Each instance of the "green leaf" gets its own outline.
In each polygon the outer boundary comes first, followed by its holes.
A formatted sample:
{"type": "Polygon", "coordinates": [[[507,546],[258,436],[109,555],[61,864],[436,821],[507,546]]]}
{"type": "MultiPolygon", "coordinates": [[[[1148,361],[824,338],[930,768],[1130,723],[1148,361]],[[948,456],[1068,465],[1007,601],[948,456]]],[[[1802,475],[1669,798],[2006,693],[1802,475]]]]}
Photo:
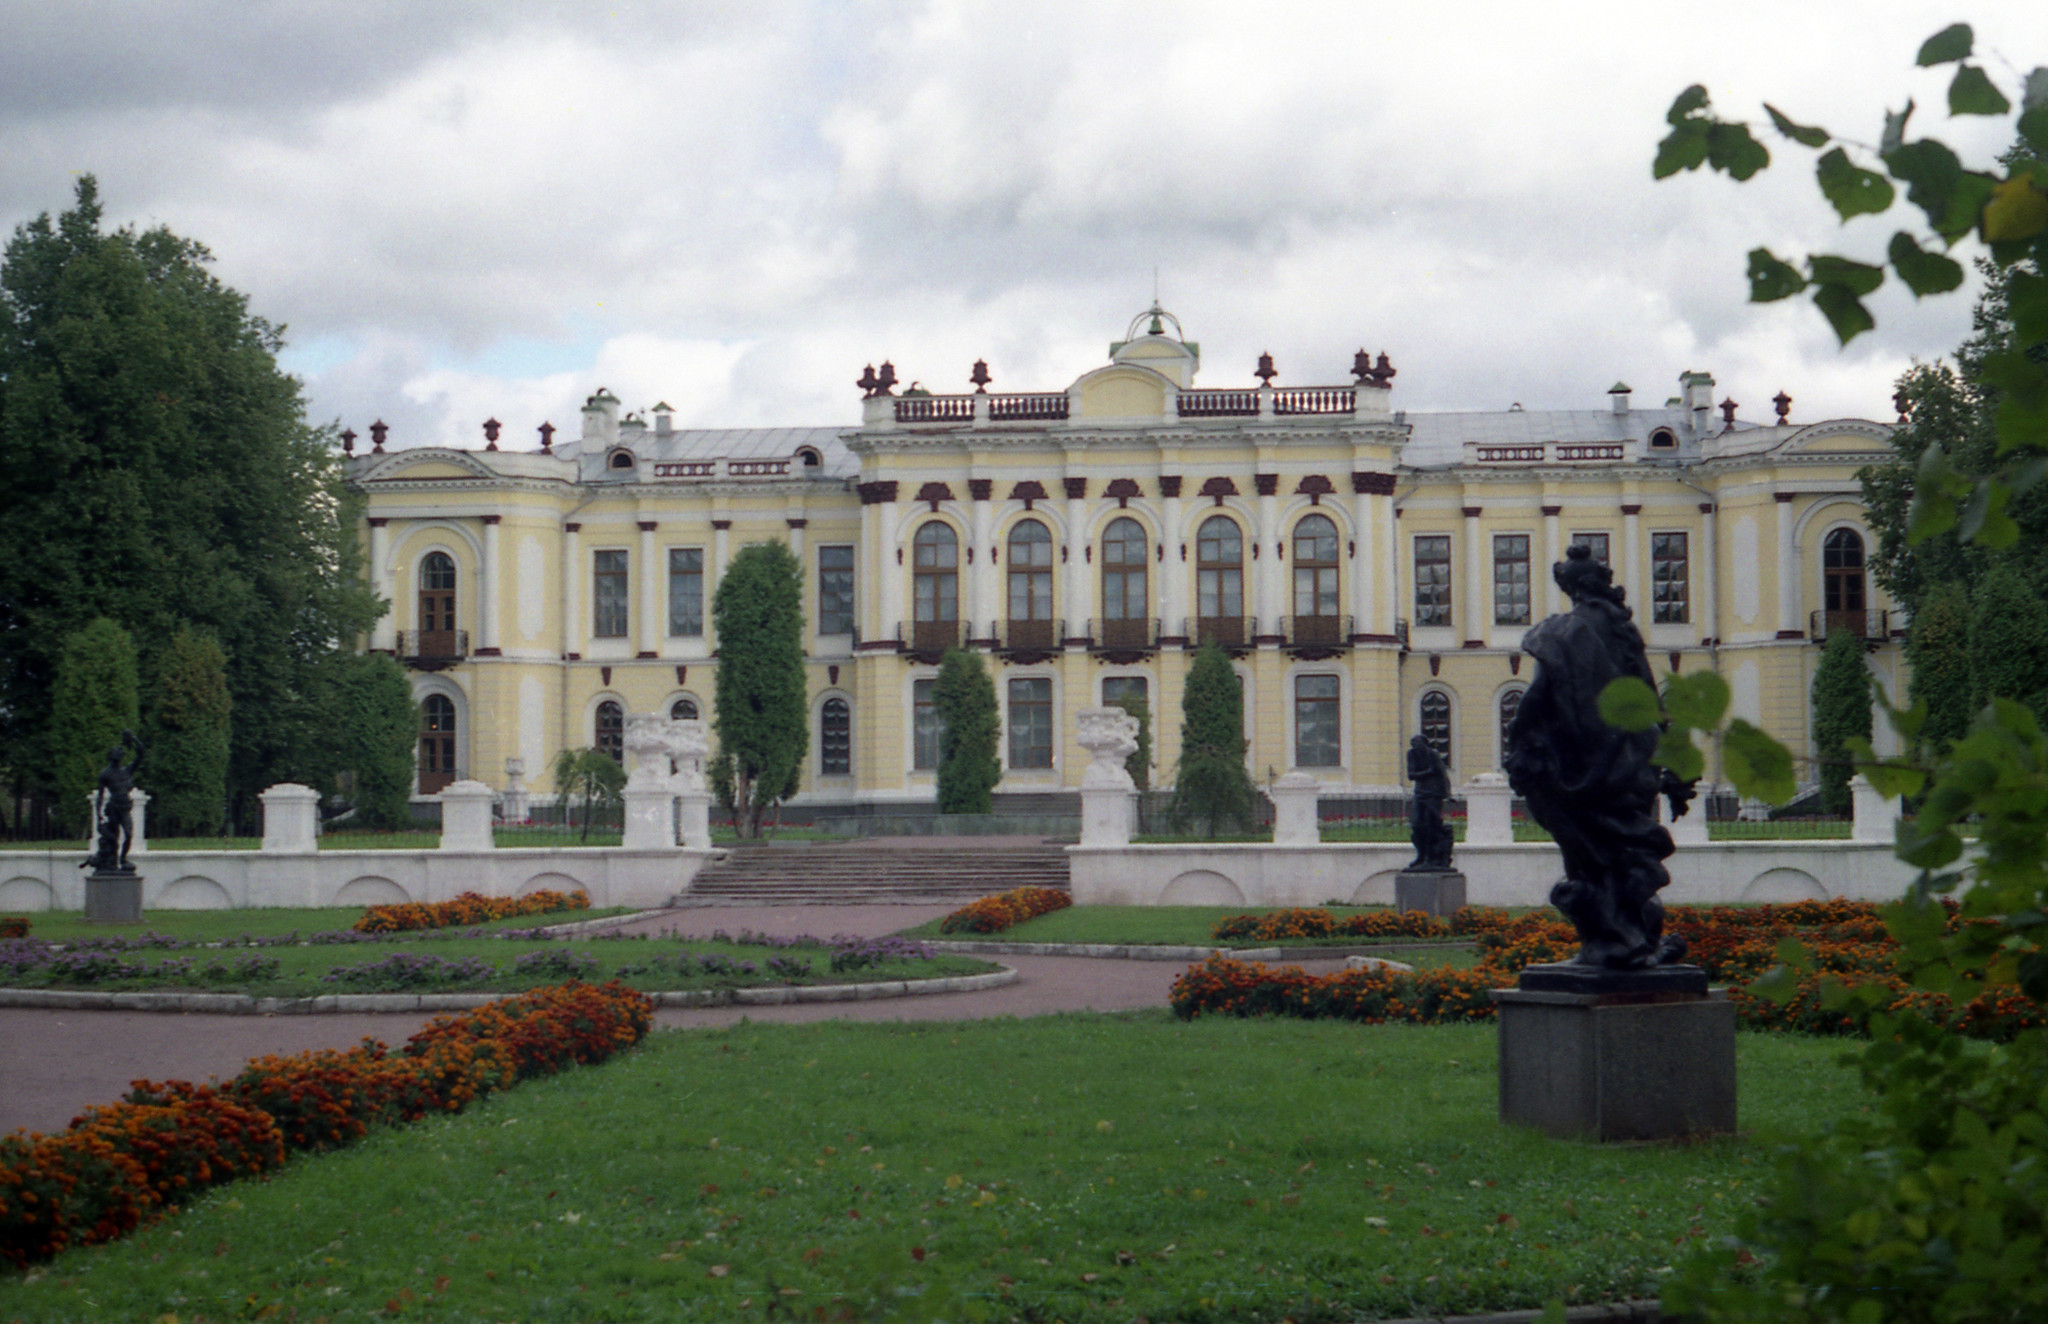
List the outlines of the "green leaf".
{"type": "Polygon", "coordinates": [[[1708,128],[1703,122],[1687,121],[1677,125],[1661,142],[1653,162],[1653,179],[1662,180],[1682,170],[1694,170],[1706,162],[1708,154],[1708,128]]]}
{"type": "Polygon", "coordinates": [[[1880,145],[1880,155],[1887,157],[1903,145],[1903,135],[1908,121],[1916,106],[1910,99],[1905,107],[1897,112],[1890,112],[1886,114],[1880,145]]]}
{"type": "Polygon", "coordinates": [[[1711,671],[1697,671],[1670,677],[1663,689],[1664,708],[1673,724],[1684,727],[1711,730],[1719,724],[1726,711],[1730,698],[1730,689],[1720,675],[1711,671]]]}
{"type": "Polygon", "coordinates": [[[1960,264],[1944,255],[1923,250],[1909,234],[1900,230],[1894,236],[1889,246],[1888,254],[1894,268],[1916,297],[1947,292],[1959,287],[1965,275],[1960,264]]]}
{"type": "Polygon", "coordinates": [[[1912,972],[1912,982],[1918,987],[1932,992],[1947,993],[1955,984],[1955,972],[1951,966],[1944,962],[1935,962],[1920,967],[1912,972]]]}
{"type": "Polygon", "coordinates": [[[1937,869],[1959,858],[1963,846],[1958,835],[1946,827],[1926,828],[1909,819],[1901,819],[1897,833],[1895,854],[1901,861],[1922,869],[1937,869]]]}
{"type": "Polygon", "coordinates": [[[1695,84],[1687,88],[1678,95],[1667,112],[1667,123],[1675,126],[1693,118],[1709,104],[1708,92],[1703,85],[1695,84]]]}
{"type": "Polygon", "coordinates": [[[1890,175],[1908,185],[1908,200],[1922,209],[1935,233],[1952,241],[1977,225],[1980,211],[1994,181],[1991,176],[1965,171],[1954,152],[1938,140],[1924,139],[1902,144],[1882,156],[1890,175]]]}
{"type": "Polygon", "coordinates": [[[1789,1003],[1798,991],[1798,975],[1786,966],[1780,965],[1773,967],[1748,985],[1746,991],[1754,997],[1781,1005],[1789,1003]]]}
{"type": "Polygon", "coordinates": [[[1786,747],[1744,719],[1738,717],[1731,721],[1722,741],[1724,768],[1739,794],[1761,799],[1773,804],[1782,804],[1791,799],[1796,790],[1792,755],[1786,747]]]}
{"type": "Polygon", "coordinates": [[[2048,105],[2025,110],[2016,122],[2019,135],[2034,151],[2048,154],[2048,105]]]}
{"type": "Polygon", "coordinates": [[[2007,279],[2007,313],[2012,322],[2015,335],[2021,344],[2037,344],[2048,342],[2048,276],[2032,275],[2022,272],[2014,272],[2007,279]]]}
{"type": "Polygon", "coordinates": [[[1845,345],[1855,337],[1876,327],[1874,317],[1847,287],[1840,285],[1823,285],[1814,292],[1813,301],[1827,318],[1840,343],[1845,345]]]}
{"type": "Polygon", "coordinates": [[[1831,136],[1825,129],[1797,124],[1766,102],[1765,109],[1777,130],[1784,136],[1811,148],[1823,146],[1831,136]]]}
{"type": "Polygon", "coordinates": [[[1658,725],[1664,717],[1656,695],[1649,685],[1637,677],[1621,676],[1610,682],[1603,690],[1597,700],[1601,718],[1611,726],[1628,731],[1642,731],[1658,725]]]}
{"type": "Polygon", "coordinates": [[[1798,936],[1787,935],[1778,940],[1774,948],[1774,959],[1783,966],[1797,972],[1805,972],[1813,969],[1812,952],[1798,936]]]}
{"type": "Polygon", "coordinates": [[[1993,185],[1990,198],[1982,208],[1981,233],[1986,242],[2013,242],[2030,240],[2048,228],[2048,193],[2037,187],[2030,176],[2016,172],[2012,178],[1993,185]]]}
{"type": "Polygon", "coordinates": [[[1768,150],[1753,137],[1747,125],[1738,123],[1714,123],[1708,131],[1708,160],[1712,168],[1722,170],[1738,181],[1746,181],[1769,165],[1768,150]]]}
{"type": "Polygon", "coordinates": [[[1959,538],[1996,549],[2010,548],[2017,537],[2018,527],[2004,510],[2012,492],[2008,486],[1993,479],[1979,480],[1962,515],[1957,531],[1959,538]]]}
{"type": "Polygon", "coordinates": [[[1691,740],[1689,731],[1682,727],[1674,726],[1661,733],[1658,744],[1652,756],[1653,763],[1670,771],[1680,781],[1697,781],[1705,772],[1704,756],[1691,740]]]}
{"type": "Polygon", "coordinates": [[[1999,392],[1995,419],[1999,451],[2003,453],[2020,448],[2048,449],[2048,372],[2023,351],[2008,351],[1986,357],[1981,368],[1982,381],[1999,392]]]}
{"type": "Polygon", "coordinates": [[[1992,83],[1981,67],[1965,64],[1959,67],[1948,91],[1950,115],[2003,115],[2011,109],[2011,103],[1992,83]]]}
{"type": "Polygon", "coordinates": [[[1820,189],[1845,221],[1859,214],[1879,213],[1889,208],[1895,199],[1894,187],[1883,176],[1855,165],[1842,148],[1837,147],[1822,155],[1815,166],[1820,189]]]}
{"type": "Polygon", "coordinates": [[[1872,692],[1875,703],[1883,709],[1892,728],[1909,742],[1915,738],[1924,725],[1928,714],[1928,705],[1925,699],[1917,699],[1910,707],[1900,708],[1893,704],[1881,684],[1873,686],[1872,692]]]}
{"type": "Polygon", "coordinates": [[[1955,498],[1947,493],[1932,489],[1916,489],[1909,505],[1907,529],[1908,542],[1914,544],[1942,535],[1955,527],[1958,516],[1955,498]]]}
{"type": "Polygon", "coordinates": [[[1884,278],[1883,268],[1833,255],[1819,254],[1808,258],[1810,276],[1813,283],[1825,286],[1840,286],[1856,296],[1869,295],[1880,286],[1884,278]]]}
{"type": "Polygon", "coordinates": [[[1770,302],[1785,299],[1806,289],[1807,281],[1795,268],[1779,259],[1762,247],[1750,251],[1748,262],[1748,277],[1751,285],[1750,302],[1770,302]]]}
{"type": "Polygon", "coordinates": [[[1924,42],[1916,58],[1916,64],[1921,67],[1966,59],[1972,53],[1973,33],[1969,24],[1957,23],[1933,35],[1924,42]]]}

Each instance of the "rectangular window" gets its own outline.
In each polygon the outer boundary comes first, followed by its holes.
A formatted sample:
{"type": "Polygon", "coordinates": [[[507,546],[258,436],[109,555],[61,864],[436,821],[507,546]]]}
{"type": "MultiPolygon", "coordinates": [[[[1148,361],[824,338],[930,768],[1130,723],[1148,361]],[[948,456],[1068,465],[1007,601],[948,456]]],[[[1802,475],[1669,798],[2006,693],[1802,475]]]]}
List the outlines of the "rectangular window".
{"type": "Polygon", "coordinates": [[[853,546],[831,545],[818,548],[818,634],[823,635],[851,635],[854,630],[854,550],[853,546]]]}
{"type": "Polygon", "coordinates": [[[1105,706],[1115,706],[1127,700],[1146,703],[1148,696],[1148,679],[1142,676],[1113,676],[1102,679],[1102,701],[1105,706]]]}
{"type": "Polygon", "coordinates": [[[628,553],[623,550],[599,550],[594,553],[593,599],[594,609],[593,635],[599,638],[625,638],[628,634],[628,553]]]}
{"type": "Polygon", "coordinates": [[[1610,535],[1605,532],[1579,532],[1571,535],[1570,543],[1587,545],[1594,561],[1612,568],[1610,556],[1610,535]]]}
{"type": "Polygon", "coordinates": [[[1689,621],[1689,575],[1688,534],[1681,532],[1651,533],[1651,590],[1653,623],[1683,624],[1689,621]]]}
{"type": "Polygon", "coordinates": [[[922,771],[936,770],[940,760],[941,727],[934,699],[934,679],[916,680],[913,685],[913,768],[922,771]]]}
{"type": "Polygon", "coordinates": [[[1340,765],[1342,759],[1340,678],[1332,675],[1304,675],[1296,679],[1295,710],[1296,765],[1302,767],[1328,767],[1340,765]]]}
{"type": "Polygon", "coordinates": [[[1530,569],[1530,538],[1524,534],[1496,534],[1493,539],[1495,623],[1505,625],[1527,625],[1531,620],[1530,569]]]}
{"type": "Polygon", "coordinates": [[[1009,680],[1009,765],[1017,769],[1053,767],[1052,680],[1046,677],[1030,677],[1009,680]]]}
{"type": "Polygon", "coordinates": [[[670,636],[698,637],[703,635],[703,550],[699,548],[670,548],[669,553],[669,617],[668,632],[670,636]]]}
{"type": "Polygon", "coordinates": [[[1446,535],[1422,535],[1414,538],[1415,604],[1415,623],[1419,626],[1448,626],[1452,625],[1451,566],[1450,536],[1446,535]]]}

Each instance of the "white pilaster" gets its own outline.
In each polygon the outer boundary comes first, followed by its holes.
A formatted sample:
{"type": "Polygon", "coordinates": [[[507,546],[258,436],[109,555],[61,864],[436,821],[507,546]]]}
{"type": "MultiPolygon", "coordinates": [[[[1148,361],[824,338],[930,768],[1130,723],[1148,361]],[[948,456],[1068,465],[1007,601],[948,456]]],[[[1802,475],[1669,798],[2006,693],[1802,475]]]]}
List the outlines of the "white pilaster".
{"type": "MultiPolygon", "coordinates": [[[[1254,576],[1255,594],[1249,613],[1255,618],[1254,633],[1281,633],[1280,617],[1291,613],[1291,604],[1286,592],[1285,563],[1280,554],[1281,532],[1278,495],[1261,495],[1258,499],[1258,527],[1255,533],[1259,546],[1254,576]]],[[[1270,399],[1263,406],[1270,408],[1270,399]]]]}
{"type": "Polygon", "coordinates": [[[482,557],[478,582],[478,648],[496,652],[500,646],[500,595],[502,591],[500,528],[499,516],[484,516],[482,547],[482,557]]]}
{"type": "Polygon", "coordinates": [[[395,570],[386,564],[389,553],[389,532],[384,518],[370,520],[369,539],[370,581],[374,591],[386,600],[385,610],[371,629],[371,649],[389,652],[396,649],[396,611],[395,570]]]}
{"type": "Polygon", "coordinates": [[[1399,613],[1399,599],[1400,536],[1393,495],[1375,497],[1378,514],[1376,525],[1381,541],[1381,552],[1379,570],[1381,588],[1381,624],[1376,633],[1392,636],[1399,613]]]}
{"type": "Polygon", "coordinates": [[[1352,545],[1355,549],[1351,564],[1353,632],[1358,633],[1377,633],[1375,622],[1375,599],[1376,565],[1372,495],[1355,491],[1353,499],[1353,530],[1352,545]]]}
{"type": "Polygon", "coordinates": [[[562,651],[565,656],[581,654],[586,633],[581,616],[580,593],[584,572],[580,554],[580,523],[565,523],[563,538],[562,623],[562,651]]]}
{"type": "Polygon", "coordinates": [[[1466,540],[1464,576],[1465,620],[1464,643],[1482,642],[1488,638],[1489,602],[1486,580],[1486,567],[1479,507],[1469,506],[1464,508],[1466,540]]]}
{"type": "Polygon", "coordinates": [[[1564,548],[1560,541],[1560,531],[1558,507],[1546,505],[1544,509],[1543,534],[1543,548],[1540,565],[1532,570],[1541,584],[1546,586],[1546,615],[1555,615],[1565,610],[1563,592],[1552,573],[1552,567],[1564,558],[1564,548]]]}
{"type": "Polygon", "coordinates": [[[1156,608],[1162,635],[1180,634],[1183,620],[1194,615],[1188,606],[1190,598],[1187,588],[1188,565],[1180,559],[1179,550],[1184,536],[1182,502],[1180,496],[1162,497],[1162,516],[1164,525],[1160,533],[1160,545],[1164,552],[1154,559],[1158,570],[1156,608]]]}
{"type": "Polygon", "coordinates": [[[647,654],[659,654],[666,627],[666,612],[662,610],[661,589],[666,576],[666,567],[657,563],[659,553],[656,521],[638,521],[640,580],[639,609],[640,621],[640,652],[647,654]]]}
{"type": "Polygon", "coordinates": [[[1701,544],[1691,570],[1694,585],[1698,585],[1697,622],[1701,640],[1719,639],[1721,633],[1718,620],[1718,584],[1717,513],[1714,503],[1704,501],[1701,505],[1701,544]]]}
{"type": "MultiPolygon", "coordinates": [[[[999,582],[998,569],[993,552],[993,509],[990,500],[974,500],[972,504],[971,563],[967,568],[968,599],[964,609],[968,619],[967,638],[981,637],[1002,611],[995,605],[999,582]]],[[[977,403],[985,402],[986,396],[976,396],[977,403]]]]}
{"type": "Polygon", "coordinates": [[[1794,512],[1791,494],[1777,494],[1778,631],[1781,637],[1793,637],[1800,634],[1797,554],[1794,533],[1794,512]]]}
{"type": "Polygon", "coordinates": [[[1640,505],[1630,504],[1624,506],[1623,540],[1624,548],[1622,582],[1627,591],[1627,600],[1640,626],[1648,623],[1649,607],[1640,571],[1641,563],[1640,505]]]}
{"type": "Polygon", "coordinates": [[[1063,597],[1066,637],[1079,637],[1087,631],[1092,573],[1086,499],[1069,497],[1066,508],[1068,543],[1067,564],[1063,567],[1065,586],[1063,597]]]}
{"type": "Polygon", "coordinates": [[[882,638],[894,636],[901,628],[907,641],[908,632],[904,600],[906,568],[898,559],[899,554],[908,554],[897,526],[897,502],[887,501],[874,505],[877,535],[874,541],[879,570],[881,619],[878,623],[882,638]]]}
{"type": "Polygon", "coordinates": [[[705,592],[704,633],[710,647],[717,648],[715,615],[711,609],[717,588],[729,563],[730,530],[731,520],[726,518],[717,518],[712,521],[713,531],[712,563],[705,578],[705,592]]]}

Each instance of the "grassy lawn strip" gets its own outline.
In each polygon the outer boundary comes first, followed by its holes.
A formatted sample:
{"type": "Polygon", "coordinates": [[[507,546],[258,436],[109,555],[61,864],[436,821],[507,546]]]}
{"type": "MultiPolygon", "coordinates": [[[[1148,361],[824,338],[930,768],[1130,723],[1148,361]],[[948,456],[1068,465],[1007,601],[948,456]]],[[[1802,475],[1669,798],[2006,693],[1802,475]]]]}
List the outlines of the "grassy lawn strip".
{"type": "MultiPolygon", "coordinates": [[[[363,906],[318,908],[258,908],[198,911],[149,910],[140,928],[87,923],[81,911],[57,911],[32,913],[32,936],[65,943],[112,937],[132,937],[149,931],[188,941],[232,941],[247,936],[270,938],[295,933],[304,939],[315,933],[348,930],[364,913],[363,906]]],[[[472,926],[487,933],[507,929],[523,930],[558,923],[570,923],[631,913],[631,908],[615,907],[538,915],[516,916],[472,926]]]]}
{"type": "MultiPolygon", "coordinates": [[[[1362,946],[1385,942],[1424,943],[1428,940],[1403,938],[1380,940],[1339,937],[1280,940],[1256,939],[1218,940],[1211,935],[1217,921],[1229,916],[1264,912],[1257,906],[1091,906],[1075,905],[1022,922],[986,937],[988,941],[1226,947],[1236,948],[1362,946]]],[[[975,940],[975,934],[940,935],[938,920],[903,931],[904,936],[923,939],[975,940]]],[[[1337,920],[1353,914],[1384,911],[1390,908],[1333,905],[1324,907],[1337,920]]],[[[1448,940],[1446,946],[1465,947],[1467,939],[1448,940]]]]}
{"type": "MultiPolygon", "coordinates": [[[[48,960],[24,959],[22,943],[0,943],[0,986],[99,992],[219,992],[285,998],[362,993],[517,992],[574,979],[597,982],[613,979],[644,992],[916,980],[990,972],[996,965],[972,957],[885,952],[835,971],[832,945],[784,945],[756,942],[637,937],[553,940],[471,936],[477,930],[459,929],[309,943],[105,950],[75,949],[48,960]]],[[[499,924],[518,932],[516,919],[499,924]]]]}
{"type": "Polygon", "coordinates": [[[1492,1027],[1424,1028],[1222,1018],[1175,1024],[1163,1012],[942,1024],[830,1023],[657,1033],[601,1072],[568,1073],[289,1168],[270,1180],[206,1194],[187,1213],[110,1246],[60,1257],[29,1277],[0,1277],[0,1318],[236,1318],[367,1319],[386,1311],[446,1320],[593,1321],[800,1318],[963,1318],[1333,1321],[1507,1309],[1655,1294],[1668,1264],[1699,1238],[1723,1234],[1775,1145],[1859,1106],[1861,1094],[1833,1044],[1790,1035],[1740,1035],[1744,1135],[1686,1146],[1604,1147],[1552,1140],[1498,1125],[1492,1027]]]}

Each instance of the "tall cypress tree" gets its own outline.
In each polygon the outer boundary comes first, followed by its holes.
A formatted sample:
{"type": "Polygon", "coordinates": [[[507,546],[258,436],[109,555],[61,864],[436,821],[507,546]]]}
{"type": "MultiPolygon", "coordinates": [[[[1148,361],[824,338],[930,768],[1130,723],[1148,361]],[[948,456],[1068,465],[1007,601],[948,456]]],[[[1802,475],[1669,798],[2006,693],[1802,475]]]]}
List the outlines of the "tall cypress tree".
{"type": "Polygon", "coordinates": [[[1914,614],[1905,647],[1910,668],[1909,689],[1912,699],[1926,704],[1927,714],[1918,738],[1929,754],[1938,756],[1967,733],[1977,707],[1970,658],[1970,610],[1968,596],[1959,585],[1947,583],[1934,586],[1924,595],[1920,609],[1914,614]]]}
{"type": "Polygon", "coordinates": [[[152,835],[213,835],[221,830],[225,808],[232,704],[225,679],[225,656],[216,640],[182,627],[171,638],[163,656],[154,690],[150,725],[149,788],[153,797],[148,812],[152,835]]]}
{"type": "Polygon", "coordinates": [[[1977,586],[1972,605],[1969,651],[1973,683],[1973,708],[1981,708],[1991,697],[2010,699],[2029,707],[2040,721],[2048,722],[2048,606],[2029,588],[2029,580],[2012,564],[2002,561],[1991,566],[1977,586]]]}
{"type": "Polygon", "coordinates": [[[419,710],[403,667],[387,655],[350,655],[335,659],[330,694],[336,721],[338,764],[330,780],[346,786],[347,796],[355,811],[351,824],[374,828],[400,828],[411,825],[410,796],[416,764],[416,745],[420,731],[419,710]]]}
{"type": "Polygon", "coordinates": [[[796,792],[808,743],[807,687],[802,646],[802,569],[797,557],[782,543],[761,543],[742,547],[726,571],[713,598],[719,654],[715,685],[714,729],[719,743],[714,759],[730,759],[737,827],[744,836],[758,837],[766,810],[796,792]]]}
{"type": "Polygon", "coordinates": [[[1869,674],[1864,663],[1864,643],[1855,631],[1837,630],[1829,634],[1812,684],[1811,705],[1814,728],[1814,739],[1824,811],[1843,815],[1852,809],[1848,783],[1854,772],[1846,742],[1852,737],[1868,741],[1872,731],[1872,704],[1869,674]]]}
{"type": "MultiPolygon", "coordinates": [[[[55,818],[64,834],[82,837],[91,825],[90,801],[109,750],[121,740],[122,733],[139,727],[136,648],[128,631],[110,619],[98,618],[68,636],[57,659],[49,721],[50,747],[54,751],[55,818]]],[[[146,790],[148,773],[145,768],[137,777],[146,790]]]]}
{"type": "Polygon", "coordinates": [[[1223,650],[1211,643],[1200,647],[1188,672],[1183,699],[1182,747],[1170,816],[1177,830],[1199,821],[1205,835],[1213,837],[1223,825],[1249,831],[1254,821],[1255,792],[1244,763],[1242,690],[1223,650]]]}
{"type": "Polygon", "coordinates": [[[933,690],[933,702],[940,725],[940,758],[936,776],[938,809],[942,813],[989,813],[992,807],[992,790],[1002,776],[997,750],[1000,734],[1000,719],[992,680],[979,657],[956,647],[944,654],[933,690]]]}

